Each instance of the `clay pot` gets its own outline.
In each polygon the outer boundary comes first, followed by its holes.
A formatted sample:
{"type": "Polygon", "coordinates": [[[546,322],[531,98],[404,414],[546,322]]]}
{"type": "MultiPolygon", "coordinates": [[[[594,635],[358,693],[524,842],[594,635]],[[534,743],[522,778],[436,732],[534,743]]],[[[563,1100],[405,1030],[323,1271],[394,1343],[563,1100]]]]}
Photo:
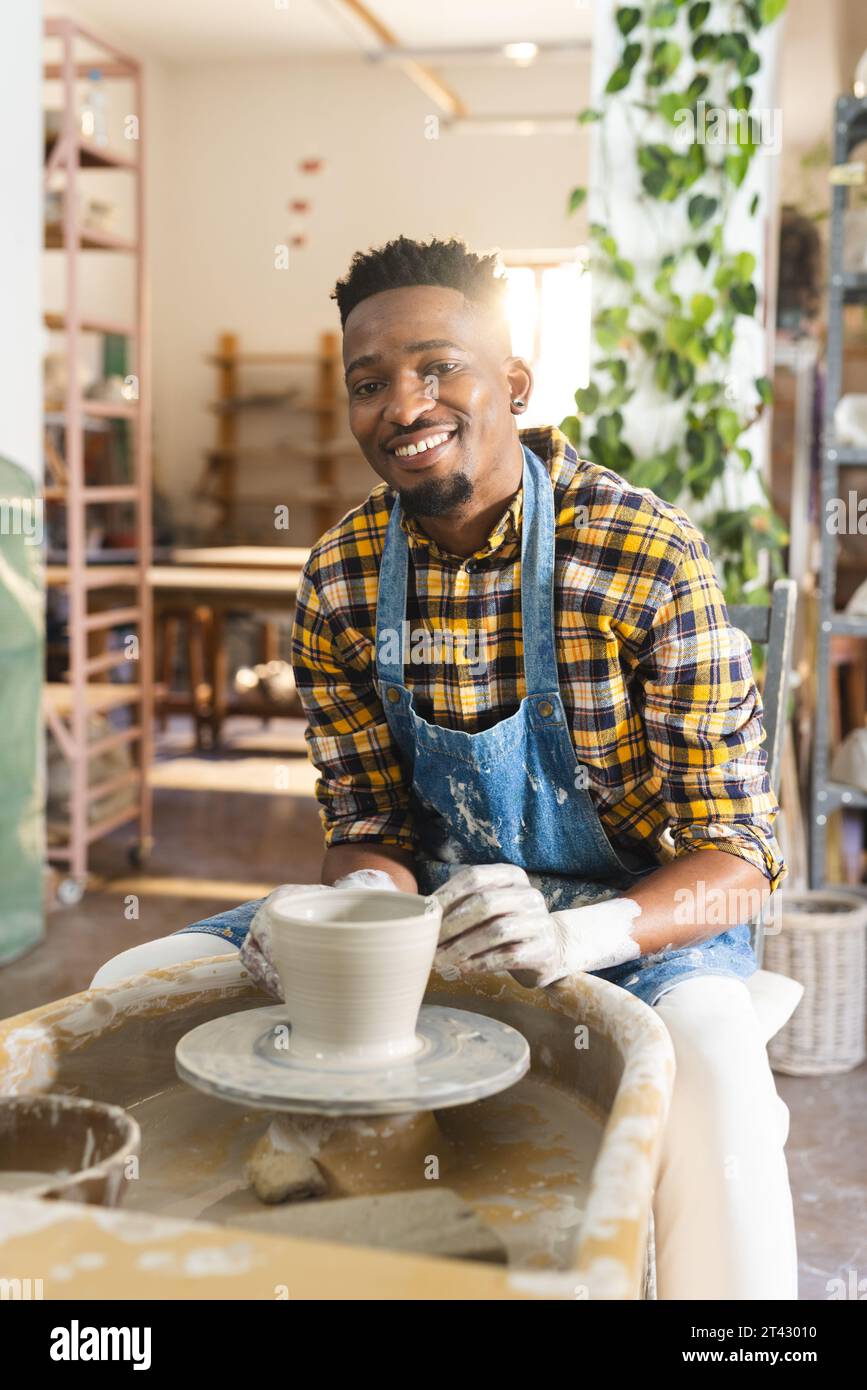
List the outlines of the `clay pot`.
{"type": "Polygon", "coordinates": [[[438,900],[402,892],[312,887],[295,895],[279,897],[268,906],[272,952],[281,981],[291,1027],[288,1051],[293,1057],[322,1066],[376,1066],[412,1056],[420,1047],[415,1028],[438,940],[441,912],[438,900]]]}
{"type": "Polygon", "coordinates": [[[141,1136],[137,1122],[120,1107],[73,1096],[44,1094],[0,1098],[0,1193],[61,1199],[108,1206],[120,1205],[124,1191],[128,1160],[139,1152],[141,1136]]]}

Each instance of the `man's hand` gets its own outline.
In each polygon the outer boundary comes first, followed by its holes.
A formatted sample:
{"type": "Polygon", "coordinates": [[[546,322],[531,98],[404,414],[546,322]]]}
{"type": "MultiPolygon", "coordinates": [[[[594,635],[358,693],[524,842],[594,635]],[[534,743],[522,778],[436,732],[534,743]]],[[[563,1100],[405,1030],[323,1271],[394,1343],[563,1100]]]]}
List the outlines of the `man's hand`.
{"type": "Polygon", "coordinates": [[[525,871],[511,864],[469,866],[459,871],[434,894],[444,908],[436,964],[440,969],[473,972],[515,971],[522,984],[543,986],[582,972],[607,968],[638,957],[642,953],[631,932],[641,908],[631,899],[615,898],[564,911],[549,912],[542,894],[532,887],[525,871]]]}

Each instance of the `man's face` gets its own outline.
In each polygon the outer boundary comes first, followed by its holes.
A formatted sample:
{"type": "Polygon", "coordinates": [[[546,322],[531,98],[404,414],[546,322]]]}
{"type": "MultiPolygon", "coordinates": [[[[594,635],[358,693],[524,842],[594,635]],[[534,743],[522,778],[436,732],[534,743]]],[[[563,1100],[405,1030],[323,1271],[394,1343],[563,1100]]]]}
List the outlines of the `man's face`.
{"type": "Polygon", "coordinates": [[[507,330],[493,315],[467,301],[459,291],[435,286],[417,286],[380,292],[357,304],[346,320],[343,348],[352,432],[374,471],[399,493],[405,511],[419,515],[444,515],[476,498],[480,504],[496,481],[497,470],[514,464],[508,449],[515,437],[511,403],[513,393],[527,395],[526,364],[511,356],[507,330]]]}

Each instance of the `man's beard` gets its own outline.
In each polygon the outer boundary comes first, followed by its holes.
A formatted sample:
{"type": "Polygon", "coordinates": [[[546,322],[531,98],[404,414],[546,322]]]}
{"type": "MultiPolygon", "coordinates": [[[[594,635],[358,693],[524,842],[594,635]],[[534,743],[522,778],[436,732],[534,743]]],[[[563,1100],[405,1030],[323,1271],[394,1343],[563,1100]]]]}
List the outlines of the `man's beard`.
{"type": "Polygon", "coordinates": [[[473,486],[467,474],[459,473],[444,479],[425,480],[413,487],[398,491],[403,513],[410,517],[431,517],[447,515],[467,503],[473,495],[473,486]]]}

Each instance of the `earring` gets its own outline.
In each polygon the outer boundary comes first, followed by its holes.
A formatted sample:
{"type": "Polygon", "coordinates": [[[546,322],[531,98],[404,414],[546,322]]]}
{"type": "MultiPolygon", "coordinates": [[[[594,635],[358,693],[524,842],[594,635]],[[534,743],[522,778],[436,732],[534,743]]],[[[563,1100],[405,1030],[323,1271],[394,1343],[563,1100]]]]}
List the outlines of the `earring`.
{"type": "Polygon", "coordinates": [[[515,408],[523,409],[525,405],[525,401],[520,398],[512,398],[512,407],[515,408]]]}

